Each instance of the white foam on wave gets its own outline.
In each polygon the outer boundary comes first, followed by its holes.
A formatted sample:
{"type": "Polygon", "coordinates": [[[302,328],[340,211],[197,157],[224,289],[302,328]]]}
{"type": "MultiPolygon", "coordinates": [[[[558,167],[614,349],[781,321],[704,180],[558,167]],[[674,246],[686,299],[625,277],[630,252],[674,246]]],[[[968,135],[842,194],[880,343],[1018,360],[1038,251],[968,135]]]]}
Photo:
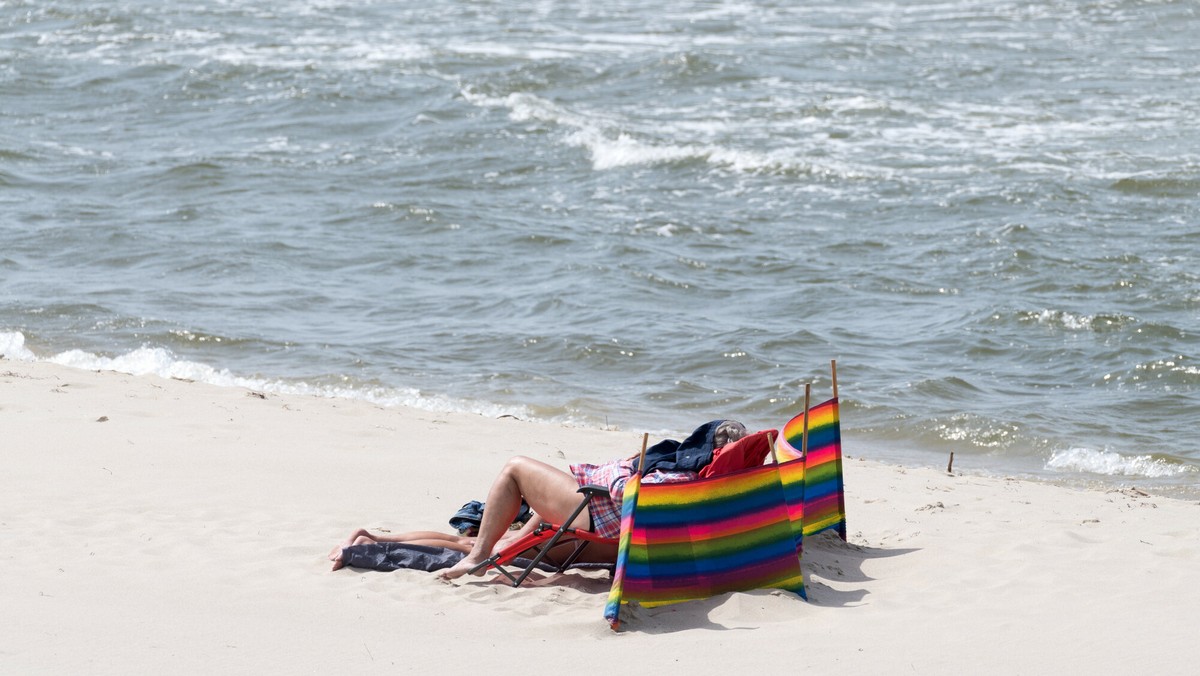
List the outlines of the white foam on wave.
{"type": "Polygon", "coordinates": [[[515,93],[502,97],[487,96],[464,88],[462,95],[468,102],[481,107],[506,108],[514,122],[536,121],[573,129],[564,138],[565,144],[585,149],[590,155],[594,170],[601,171],[624,167],[694,160],[742,173],[771,172],[794,172],[841,178],[868,178],[868,173],[846,166],[819,166],[795,156],[796,150],[760,151],[730,148],[710,143],[678,143],[641,140],[620,128],[629,122],[595,114],[576,112],[534,95],[526,93],[515,93]]]}
{"type": "Polygon", "coordinates": [[[1120,315],[1086,314],[1057,310],[1044,309],[1039,311],[1022,313],[1021,319],[1028,321],[1033,321],[1043,325],[1058,327],[1071,331],[1083,331],[1117,329],[1134,321],[1132,318],[1120,315]]]}
{"type": "Polygon", "coordinates": [[[1179,476],[1196,470],[1192,467],[1168,462],[1148,455],[1128,456],[1113,452],[1076,447],[1063,451],[1054,452],[1044,466],[1049,470],[1073,472],[1083,472],[1108,476],[1122,476],[1152,478],[1162,478],[1179,476]]]}
{"type": "Polygon", "coordinates": [[[384,407],[404,407],[442,413],[469,413],[492,417],[511,415],[526,419],[534,417],[527,407],[510,407],[486,402],[425,395],[418,390],[409,388],[363,387],[350,384],[338,386],[239,376],[226,369],[219,369],[203,363],[180,359],[169,350],[160,347],[144,346],[115,357],[107,357],[76,349],[67,351],[42,359],[25,347],[25,336],[19,332],[0,332],[0,357],[20,361],[42,361],[80,369],[112,371],[138,376],[154,375],[159,377],[194,381],[224,387],[236,387],[271,393],[366,401],[384,407]]]}
{"type": "Polygon", "coordinates": [[[578,50],[570,49],[563,45],[543,43],[515,45],[491,42],[454,43],[446,46],[447,51],[467,57],[486,57],[516,59],[535,61],[568,59],[575,57],[578,50]]]}
{"type": "Polygon", "coordinates": [[[130,64],[159,65],[163,63],[196,64],[220,63],[226,65],[287,70],[314,68],[342,71],[363,71],[397,63],[414,63],[429,59],[434,53],[432,48],[389,32],[357,41],[348,41],[342,34],[326,29],[314,29],[292,37],[284,43],[242,42],[237,40],[238,34],[199,29],[172,29],[162,32],[138,29],[115,32],[67,30],[44,33],[38,37],[38,46],[60,49],[62,58],[112,65],[130,64]]]}
{"type": "Polygon", "coordinates": [[[1034,319],[1040,324],[1053,325],[1058,325],[1068,329],[1081,331],[1091,329],[1094,320],[1094,316],[1062,311],[1057,311],[1044,309],[1034,315],[1034,319]]]}
{"type": "Polygon", "coordinates": [[[598,171],[634,165],[666,163],[704,157],[703,149],[692,146],[659,146],[641,142],[625,134],[620,134],[614,139],[605,139],[594,130],[586,129],[570,135],[567,140],[569,144],[587,149],[591,156],[594,169],[598,171]]]}
{"type": "Polygon", "coordinates": [[[0,358],[11,359],[21,361],[31,361],[35,359],[34,354],[25,347],[25,338],[23,334],[19,332],[0,332],[0,358]]]}

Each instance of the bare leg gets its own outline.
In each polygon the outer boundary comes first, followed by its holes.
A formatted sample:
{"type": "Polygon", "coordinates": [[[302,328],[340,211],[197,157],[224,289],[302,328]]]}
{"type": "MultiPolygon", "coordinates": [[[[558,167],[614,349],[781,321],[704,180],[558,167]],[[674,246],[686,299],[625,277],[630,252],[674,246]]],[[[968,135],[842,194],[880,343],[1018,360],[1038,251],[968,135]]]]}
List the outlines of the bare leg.
{"type": "MultiPolygon", "coordinates": [[[[509,460],[494,482],[488,494],[483,517],[474,545],[465,558],[453,567],[442,572],[439,577],[446,580],[456,579],[487,559],[516,516],[522,499],[543,519],[561,524],[579,503],[578,486],[573,476],[564,471],[535,459],[519,456],[509,460]]],[[[589,523],[589,512],[585,509],[572,525],[578,528],[586,528],[589,523]]]]}
{"type": "Polygon", "coordinates": [[[518,530],[510,530],[500,537],[493,549],[503,549],[508,546],[536,530],[544,520],[540,515],[533,512],[527,522],[518,530]]]}
{"type": "Polygon", "coordinates": [[[333,561],[336,556],[340,556],[341,549],[352,545],[359,537],[368,537],[373,538],[370,532],[365,529],[360,528],[355,531],[343,542],[335,547],[330,553],[328,558],[333,561]]]}

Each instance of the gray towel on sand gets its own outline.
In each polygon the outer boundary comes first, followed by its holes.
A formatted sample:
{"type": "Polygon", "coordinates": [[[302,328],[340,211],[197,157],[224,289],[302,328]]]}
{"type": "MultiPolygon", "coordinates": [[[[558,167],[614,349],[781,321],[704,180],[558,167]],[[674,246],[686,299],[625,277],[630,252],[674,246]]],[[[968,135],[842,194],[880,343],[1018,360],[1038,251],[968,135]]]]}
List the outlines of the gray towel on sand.
{"type": "MultiPolygon", "coordinates": [[[[410,569],[431,572],[449,568],[465,557],[464,553],[446,548],[398,543],[376,543],[349,546],[342,550],[344,564],[350,567],[384,571],[410,569]]],[[[612,564],[596,563],[577,563],[572,568],[612,570],[612,564]]],[[[522,568],[528,565],[529,559],[516,559],[513,563],[514,567],[522,568]]],[[[552,571],[556,569],[544,562],[537,567],[546,571],[552,571]]]]}
{"type": "Polygon", "coordinates": [[[346,566],[384,571],[392,571],[400,569],[413,569],[431,572],[451,567],[465,556],[464,553],[445,548],[397,543],[375,543],[369,544],[353,545],[342,550],[342,560],[346,566]]]}

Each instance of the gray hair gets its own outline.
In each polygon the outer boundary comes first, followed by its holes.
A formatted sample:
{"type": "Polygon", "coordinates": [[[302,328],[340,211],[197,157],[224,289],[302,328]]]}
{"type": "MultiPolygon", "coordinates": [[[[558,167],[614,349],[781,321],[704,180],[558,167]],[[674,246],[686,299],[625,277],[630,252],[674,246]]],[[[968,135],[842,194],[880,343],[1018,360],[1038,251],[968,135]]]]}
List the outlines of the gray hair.
{"type": "Polygon", "coordinates": [[[718,448],[747,436],[748,432],[744,425],[738,421],[730,420],[724,420],[716,429],[713,436],[714,448],[718,448]]]}

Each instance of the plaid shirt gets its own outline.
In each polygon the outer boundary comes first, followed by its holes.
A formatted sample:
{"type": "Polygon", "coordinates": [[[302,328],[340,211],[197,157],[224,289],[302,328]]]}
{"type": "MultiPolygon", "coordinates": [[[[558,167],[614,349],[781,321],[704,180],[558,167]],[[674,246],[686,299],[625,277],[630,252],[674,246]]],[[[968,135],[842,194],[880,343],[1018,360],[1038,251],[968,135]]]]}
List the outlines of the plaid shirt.
{"type": "MultiPolygon", "coordinates": [[[[631,458],[622,458],[598,465],[590,464],[574,464],[569,467],[579,486],[596,485],[607,487],[609,492],[608,496],[593,496],[588,503],[593,532],[602,537],[617,538],[620,532],[621,507],[626,481],[634,475],[633,462],[631,458]]],[[[695,480],[699,475],[691,472],[653,472],[643,478],[644,483],[665,483],[695,480]]]]}

